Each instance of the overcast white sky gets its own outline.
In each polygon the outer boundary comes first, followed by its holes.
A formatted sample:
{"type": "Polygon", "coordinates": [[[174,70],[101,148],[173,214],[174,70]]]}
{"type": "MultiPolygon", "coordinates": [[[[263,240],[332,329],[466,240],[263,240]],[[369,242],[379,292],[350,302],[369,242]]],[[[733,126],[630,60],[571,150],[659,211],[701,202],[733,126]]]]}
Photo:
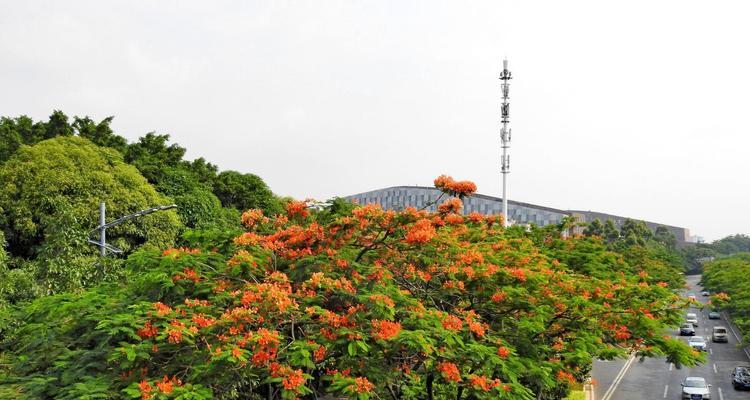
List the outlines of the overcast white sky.
{"type": "Polygon", "coordinates": [[[750,109],[750,28],[747,2],[665,1],[590,2],[552,1],[210,1],[0,1],[0,115],[45,118],[55,109],[99,119],[113,114],[115,131],[133,140],[149,131],[167,133],[188,150],[188,158],[204,157],[223,168],[256,173],[278,194],[322,199],[396,185],[428,185],[442,172],[477,182],[480,194],[499,195],[499,73],[502,58],[507,55],[514,77],[511,88],[512,164],[508,198],[564,209],[595,210],[686,227],[710,241],[734,233],[750,233],[749,137],[747,116],[750,109]]]}

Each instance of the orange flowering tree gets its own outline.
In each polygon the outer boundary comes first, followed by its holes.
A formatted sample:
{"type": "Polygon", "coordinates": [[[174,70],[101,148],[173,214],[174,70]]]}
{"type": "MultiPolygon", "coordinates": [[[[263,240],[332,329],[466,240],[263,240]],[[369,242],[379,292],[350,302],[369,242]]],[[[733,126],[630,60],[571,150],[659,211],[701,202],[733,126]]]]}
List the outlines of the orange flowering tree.
{"type": "Polygon", "coordinates": [[[614,358],[633,351],[645,356],[666,354],[689,365],[700,358],[684,344],[662,334],[664,327],[679,321],[679,297],[670,285],[650,276],[648,263],[632,266],[596,238],[567,236],[567,225],[543,229],[503,228],[501,217],[462,213],[462,199],[477,190],[473,183],[441,176],[434,183],[450,197],[433,214],[422,210],[385,211],[374,205],[352,207],[339,200],[328,210],[311,211],[304,202],[289,202],[284,215],[269,216],[251,209],[241,217],[247,231],[234,238],[191,236],[187,248],[139,252],[129,258],[130,280],[125,286],[105,285],[79,296],[65,295],[42,299],[27,308],[26,324],[12,335],[17,346],[6,374],[20,395],[63,393],[70,398],[99,391],[133,399],[204,398],[281,399],[351,398],[356,399],[562,399],[570,382],[585,380],[594,357],[614,358]],[[77,317],[59,322],[60,312],[77,317]]]}

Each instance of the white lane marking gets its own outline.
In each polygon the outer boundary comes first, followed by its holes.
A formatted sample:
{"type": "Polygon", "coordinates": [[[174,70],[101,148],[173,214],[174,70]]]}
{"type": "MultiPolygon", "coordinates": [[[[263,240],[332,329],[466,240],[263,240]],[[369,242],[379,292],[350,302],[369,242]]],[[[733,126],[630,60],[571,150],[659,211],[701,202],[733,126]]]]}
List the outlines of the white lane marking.
{"type": "Polygon", "coordinates": [[[627,371],[632,364],[636,357],[633,355],[628,360],[617,375],[608,389],[605,393],[601,400],[610,400],[616,389],[625,375],[627,371]]]}
{"type": "Polygon", "coordinates": [[[709,354],[712,355],[712,348],[709,348],[709,354]]]}
{"type": "Polygon", "coordinates": [[[673,365],[673,363],[669,363],[669,367],[668,370],[671,371],[672,371],[673,365]]]}
{"type": "Polygon", "coordinates": [[[723,395],[722,389],[720,388],[718,388],[719,400],[724,400],[723,395]]]}
{"type": "Polygon", "coordinates": [[[717,368],[715,362],[713,365],[713,369],[715,374],[718,374],[717,368]]]}
{"type": "Polygon", "coordinates": [[[663,393],[663,398],[666,398],[667,396],[669,385],[665,385],[664,394],[663,393]]]}

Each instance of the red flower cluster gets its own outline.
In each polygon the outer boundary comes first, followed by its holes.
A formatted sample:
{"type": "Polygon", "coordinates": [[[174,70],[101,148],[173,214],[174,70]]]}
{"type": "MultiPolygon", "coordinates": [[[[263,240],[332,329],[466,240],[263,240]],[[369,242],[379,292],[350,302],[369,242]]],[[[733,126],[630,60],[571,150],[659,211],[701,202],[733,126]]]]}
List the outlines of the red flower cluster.
{"type": "Polygon", "coordinates": [[[498,291],[494,293],[491,298],[492,301],[498,303],[503,301],[507,296],[508,295],[504,292],[502,291],[498,291]]]}
{"type": "Polygon", "coordinates": [[[172,392],[175,386],[181,386],[182,382],[175,375],[171,379],[165,375],[161,381],[156,383],[157,388],[163,393],[168,394],[172,392]]]}
{"type": "Polygon", "coordinates": [[[461,319],[457,317],[452,315],[448,315],[442,322],[442,325],[445,329],[455,331],[460,331],[462,328],[463,323],[461,319]]]}
{"type": "Polygon", "coordinates": [[[198,327],[203,328],[209,327],[215,323],[216,319],[215,318],[207,317],[203,314],[198,313],[200,314],[193,315],[192,320],[198,327]]]}
{"type": "Polygon", "coordinates": [[[144,380],[139,383],[139,388],[141,392],[141,399],[143,400],[147,400],[151,398],[152,396],[151,392],[153,391],[153,388],[149,382],[145,380],[144,380]]]}
{"type": "Polygon", "coordinates": [[[253,364],[257,366],[265,365],[272,360],[276,358],[280,341],[280,336],[278,332],[269,330],[265,328],[261,328],[250,338],[255,342],[254,349],[254,353],[252,359],[253,364]]]}
{"type": "Polygon", "coordinates": [[[176,344],[181,343],[183,334],[182,329],[184,328],[184,324],[177,320],[173,320],[170,324],[171,328],[167,330],[168,338],[168,342],[176,344]]]}
{"type": "Polygon", "coordinates": [[[627,327],[623,325],[621,325],[617,330],[615,333],[615,338],[620,341],[628,340],[631,336],[630,332],[629,332],[627,327]]]}
{"type": "Polygon", "coordinates": [[[484,391],[488,391],[492,389],[501,385],[503,383],[498,379],[489,379],[488,377],[480,375],[470,375],[470,381],[473,387],[480,390],[484,391]]]}
{"type": "Polygon", "coordinates": [[[407,230],[406,237],[406,241],[411,244],[418,244],[425,243],[429,241],[436,235],[436,231],[429,219],[420,219],[415,223],[407,230]]]}
{"type": "Polygon", "coordinates": [[[261,236],[256,234],[252,232],[245,232],[239,236],[234,239],[234,243],[239,246],[252,246],[257,244],[261,241],[261,236]]]}
{"type": "Polygon", "coordinates": [[[190,268],[184,268],[182,272],[175,274],[172,278],[173,282],[177,282],[183,280],[187,280],[196,283],[200,282],[200,278],[195,270],[190,268]]]}
{"type": "Polygon", "coordinates": [[[241,219],[243,225],[250,229],[254,228],[257,224],[262,223],[266,223],[268,220],[268,218],[264,216],[263,211],[259,209],[251,209],[246,211],[242,214],[241,219]]]}
{"type": "Polygon", "coordinates": [[[717,293],[712,296],[715,300],[727,301],[731,298],[730,297],[727,293],[721,292],[719,293],[717,293]]]}
{"type": "Polygon", "coordinates": [[[385,304],[387,306],[392,308],[396,306],[394,302],[389,296],[385,295],[376,294],[370,296],[369,299],[374,302],[379,303],[385,304]]]}
{"type": "Polygon", "coordinates": [[[303,219],[309,215],[308,206],[307,202],[301,201],[292,201],[287,204],[286,208],[287,214],[290,219],[296,217],[303,219]]]}
{"type": "Polygon", "coordinates": [[[501,358],[506,358],[510,355],[511,351],[506,347],[502,346],[498,348],[497,353],[501,358]]]}
{"type": "Polygon", "coordinates": [[[144,340],[148,338],[155,337],[157,334],[157,328],[151,324],[151,321],[147,321],[142,329],[138,330],[137,332],[138,336],[140,336],[144,340]]]}
{"type": "Polygon", "coordinates": [[[564,370],[559,370],[556,375],[558,381],[565,382],[565,381],[571,383],[575,382],[575,378],[574,377],[571,373],[563,371],[564,370]]]}
{"type": "Polygon", "coordinates": [[[314,360],[317,362],[321,362],[325,360],[326,353],[326,349],[327,350],[325,346],[319,345],[319,346],[313,353],[314,360]]]}
{"type": "Polygon", "coordinates": [[[475,183],[468,181],[456,181],[451,177],[446,175],[442,175],[436,179],[435,178],[434,184],[436,188],[442,191],[461,198],[462,197],[471,195],[475,193],[477,188],[475,183]]]}
{"type": "Polygon", "coordinates": [[[273,363],[269,366],[269,370],[272,377],[277,378],[283,378],[282,384],[284,389],[296,392],[299,392],[300,387],[304,385],[307,379],[303,375],[303,371],[298,369],[294,370],[289,367],[277,363],[273,363]]]}
{"type": "Polygon", "coordinates": [[[453,197],[447,200],[438,206],[438,212],[442,214],[459,213],[463,207],[463,202],[458,198],[453,197]]]}
{"type": "Polygon", "coordinates": [[[201,250],[197,249],[192,249],[184,247],[180,247],[182,248],[171,248],[163,251],[162,255],[165,256],[173,256],[177,257],[181,255],[188,254],[199,254],[201,250]]]}
{"type": "Polygon", "coordinates": [[[401,324],[397,322],[386,321],[378,320],[372,320],[373,332],[373,337],[378,340],[390,340],[396,337],[400,333],[401,329],[401,324]]]}
{"type": "Polygon", "coordinates": [[[448,381],[459,382],[461,381],[461,375],[459,370],[455,363],[447,362],[442,362],[438,364],[437,369],[442,375],[444,379],[448,381]]]}
{"type": "Polygon", "coordinates": [[[157,312],[157,315],[162,316],[166,315],[172,312],[172,308],[160,302],[157,302],[153,304],[153,305],[157,312]]]}
{"type": "Polygon", "coordinates": [[[354,383],[355,387],[354,389],[356,393],[370,393],[376,387],[365,377],[356,377],[354,383]]]}

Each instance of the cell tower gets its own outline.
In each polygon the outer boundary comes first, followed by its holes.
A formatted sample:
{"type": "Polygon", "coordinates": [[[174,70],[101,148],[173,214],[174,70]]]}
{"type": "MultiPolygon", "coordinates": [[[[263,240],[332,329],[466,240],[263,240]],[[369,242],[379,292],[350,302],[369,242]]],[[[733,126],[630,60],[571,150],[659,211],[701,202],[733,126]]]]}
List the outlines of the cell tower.
{"type": "Polygon", "coordinates": [[[509,122],[509,80],[512,79],[511,73],[508,69],[508,59],[503,59],[503,70],[500,75],[502,94],[501,117],[502,128],[501,129],[501,143],[502,151],[501,170],[503,179],[502,188],[502,208],[504,223],[505,227],[509,226],[508,213],[507,188],[507,176],[510,172],[510,156],[508,152],[511,140],[511,130],[508,126],[509,122]]]}

